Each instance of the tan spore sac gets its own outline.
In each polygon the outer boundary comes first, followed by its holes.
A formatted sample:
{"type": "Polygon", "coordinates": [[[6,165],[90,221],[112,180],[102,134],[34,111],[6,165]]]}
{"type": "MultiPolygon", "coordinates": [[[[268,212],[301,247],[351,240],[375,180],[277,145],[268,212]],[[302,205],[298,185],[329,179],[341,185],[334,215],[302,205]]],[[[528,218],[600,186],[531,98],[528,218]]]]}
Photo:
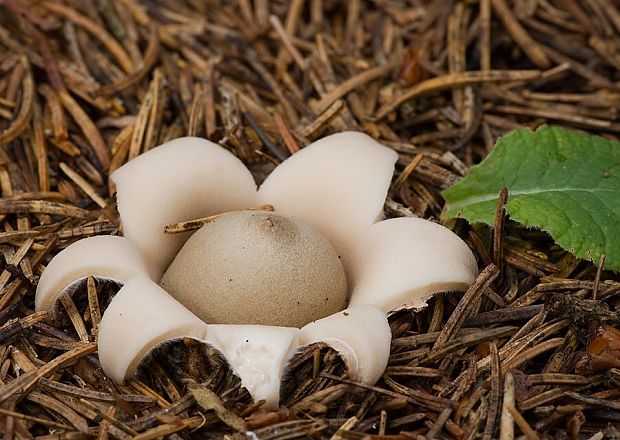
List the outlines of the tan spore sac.
{"type": "Polygon", "coordinates": [[[299,327],[343,309],[347,300],[347,286],[345,274],[337,254],[328,241],[315,229],[294,219],[269,212],[239,211],[225,214],[208,223],[191,237],[181,250],[161,280],[162,287],[206,322],[226,324],[255,324],[299,327]]]}

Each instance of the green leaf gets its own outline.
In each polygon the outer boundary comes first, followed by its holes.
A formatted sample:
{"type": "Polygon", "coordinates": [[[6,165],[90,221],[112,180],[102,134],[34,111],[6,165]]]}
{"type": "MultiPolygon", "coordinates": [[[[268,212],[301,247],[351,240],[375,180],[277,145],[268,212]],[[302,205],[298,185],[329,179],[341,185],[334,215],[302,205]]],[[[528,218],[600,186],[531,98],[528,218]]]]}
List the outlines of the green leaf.
{"type": "Polygon", "coordinates": [[[605,268],[620,272],[620,143],[601,137],[555,127],[541,126],[538,130],[522,129],[510,133],[499,139],[494,149],[482,163],[472,168],[465,178],[443,192],[447,205],[446,218],[463,217],[472,222],[482,222],[493,225],[498,197],[502,188],[507,188],[509,193],[506,208],[511,218],[529,227],[536,227],[548,232],[559,245],[581,258],[597,262],[601,254],[606,254],[605,268]]]}

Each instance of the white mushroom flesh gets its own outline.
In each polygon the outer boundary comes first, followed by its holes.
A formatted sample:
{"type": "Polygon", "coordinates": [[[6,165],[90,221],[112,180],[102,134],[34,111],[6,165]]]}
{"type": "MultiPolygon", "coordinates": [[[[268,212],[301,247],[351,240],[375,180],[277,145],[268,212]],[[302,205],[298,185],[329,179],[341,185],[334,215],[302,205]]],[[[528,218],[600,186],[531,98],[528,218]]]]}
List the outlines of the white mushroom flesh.
{"type": "Polygon", "coordinates": [[[262,203],[272,204],[277,212],[294,216],[317,228],[321,233],[327,237],[342,258],[345,269],[348,273],[348,254],[351,242],[369,226],[382,217],[383,207],[397,158],[397,153],[364,134],[357,132],[344,132],[325,137],[313,143],[296,153],[281,164],[271,173],[259,189],[259,197],[262,203]]]}
{"type": "Polygon", "coordinates": [[[35,303],[36,310],[52,310],[59,296],[73,285],[90,276],[112,280],[121,284],[137,275],[149,276],[149,271],[147,265],[136,245],[131,241],[125,238],[116,236],[96,236],[77,241],[66,248],[54,257],[52,259],[43,272],[37,285],[35,303]]]}
{"type": "Polygon", "coordinates": [[[352,307],[307,325],[300,330],[300,345],[306,345],[323,342],[336,350],[343,359],[353,379],[368,384],[375,384],[383,373],[387,365],[390,352],[391,332],[388,322],[386,313],[377,307],[370,305],[361,305],[352,307]]]}
{"type": "Polygon", "coordinates": [[[465,290],[474,280],[478,272],[476,260],[468,246],[453,232],[441,225],[424,219],[412,218],[399,218],[382,221],[371,226],[360,238],[353,252],[352,293],[350,305],[374,304],[387,312],[405,308],[415,309],[424,307],[427,301],[434,293],[442,291],[465,290]]]}
{"type": "Polygon", "coordinates": [[[227,211],[250,208],[257,205],[256,186],[252,176],[242,162],[228,151],[216,144],[200,138],[186,137],[173,140],[139,156],[114,172],[110,177],[117,187],[117,199],[124,235],[138,244],[149,266],[153,279],[158,280],[183,244],[189,238],[189,233],[165,234],[163,230],[164,225],[200,218],[227,211]]]}
{"type": "Polygon", "coordinates": [[[123,286],[111,302],[104,314],[99,326],[98,341],[99,358],[104,372],[115,382],[120,383],[134,375],[141,360],[153,349],[160,344],[174,339],[191,338],[201,341],[206,341],[208,326],[147,277],[139,276],[131,279],[123,286]]]}
{"type": "Polygon", "coordinates": [[[247,389],[255,401],[265,400],[265,408],[277,408],[279,403],[280,385],[284,368],[299,345],[299,329],[295,328],[284,327],[249,325],[208,325],[208,341],[223,354],[235,373],[240,377],[242,385],[247,389]]]}

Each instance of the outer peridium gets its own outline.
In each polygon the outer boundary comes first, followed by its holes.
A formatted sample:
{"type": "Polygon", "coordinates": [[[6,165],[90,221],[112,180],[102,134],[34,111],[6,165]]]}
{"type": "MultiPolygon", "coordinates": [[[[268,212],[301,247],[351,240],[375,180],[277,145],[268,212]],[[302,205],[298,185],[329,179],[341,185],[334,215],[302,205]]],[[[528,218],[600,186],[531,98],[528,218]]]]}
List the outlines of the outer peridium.
{"type": "Polygon", "coordinates": [[[138,366],[147,353],[160,344],[174,339],[191,338],[201,341],[207,341],[207,325],[198,318],[151,280],[143,276],[136,276],[125,283],[107,308],[99,325],[98,342],[99,358],[104,372],[117,383],[121,383],[135,374],[138,366]]]}
{"type": "Polygon", "coordinates": [[[135,158],[114,172],[111,177],[117,188],[117,200],[124,236],[135,242],[147,262],[152,279],[158,282],[162,275],[190,234],[164,234],[163,225],[195,219],[233,210],[257,207],[256,185],[251,174],[241,161],[228,151],[216,144],[201,138],[185,137],[168,142],[135,158]]]}
{"type": "Polygon", "coordinates": [[[140,276],[131,279],[120,290],[106,311],[99,327],[99,354],[102,367],[108,376],[119,383],[134,375],[141,361],[157,346],[168,341],[189,338],[208,344],[220,351],[241,380],[241,384],[247,389],[256,401],[264,400],[266,408],[278,407],[282,376],[287,364],[300,347],[318,342],[323,342],[335,349],[343,358],[353,378],[369,384],[377,381],[385,368],[389,354],[391,334],[385,313],[373,306],[353,307],[300,328],[245,325],[207,325],[189,311],[148,278],[140,276]]]}
{"type": "Polygon", "coordinates": [[[137,275],[148,276],[149,270],[136,245],[126,238],[114,236],[97,236],[80,240],[72,244],[55,256],[44,270],[39,280],[36,291],[35,302],[36,310],[52,310],[61,294],[70,290],[77,283],[89,276],[110,280],[123,284],[129,279],[137,275]]]}

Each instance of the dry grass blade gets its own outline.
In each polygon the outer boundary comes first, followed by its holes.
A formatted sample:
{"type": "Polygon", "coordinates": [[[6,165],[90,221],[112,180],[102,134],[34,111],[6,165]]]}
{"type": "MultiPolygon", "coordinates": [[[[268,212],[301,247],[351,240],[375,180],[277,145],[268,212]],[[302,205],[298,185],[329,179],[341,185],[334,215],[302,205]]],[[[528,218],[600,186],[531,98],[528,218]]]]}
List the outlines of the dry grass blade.
{"type": "Polygon", "coordinates": [[[48,419],[31,416],[8,410],[0,408],[0,414],[6,417],[11,417],[35,423],[38,423],[51,428],[65,430],[72,430],[72,426],[60,423],[58,423],[48,419]]]}
{"type": "Polygon", "coordinates": [[[65,91],[59,91],[59,97],[62,104],[81,128],[84,134],[89,141],[98,159],[103,167],[106,168],[110,165],[110,152],[98,129],[88,115],[73,98],[70,94],[65,91]]]}
{"type": "Polygon", "coordinates": [[[103,420],[107,422],[112,426],[118,429],[123,433],[128,434],[134,438],[138,435],[138,432],[132,429],[125,424],[115,418],[111,415],[106,413],[101,412],[99,408],[88,401],[84,399],[81,399],[81,403],[99,415],[103,420]]]}
{"type": "Polygon", "coordinates": [[[473,71],[450,74],[426,80],[414,86],[395,99],[383,106],[377,113],[376,118],[381,119],[405,102],[432,92],[454,88],[472,84],[476,84],[489,82],[520,81],[534,80],[541,76],[541,71],[513,71],[491,70],[489,71],[473,71]]]}
{"type": "Polygon", "coordinates": [[[505,407],[511,414],[515,422],[519,427],[528,440],[537,440],[540,438],[530,426],[524,418],[513,405],[509,404],[505,407]]]}
{"type": "Polygon", "coordinates": [[[44,321],[47,317],[47,312],[37,312],[20,319],[13,319],[8,321],[1,326],[0,327],[0,343],[4,343],[18,335],[25,330],[40,322],[44,321]]]}
{"type": "Polygon", "coordinates": [[[531,60],[541,69],[548,69],[550,66],[550,62],[547,56],[541,47],[530,37],[509,8],[505,0],[492,0],[493,7],[496,13],[503,22],[506,29],[531,60]]]}
{"type": "MultiPolygon", "coordinates": [[[[163,232],[170,234],[175,234],[182,233],[199,229],[206,224],[225,214],[226,213],[217,214],[203,218],[172,224],[164,225],[163,232]]],[[[264,205],[254,208],[249,208],[246,210],[254,211],[252,210],[263,211],[273,211],[274,209],[272,205],[264,205]]]]}
{"type": "Polygon", "coordinates": [[[444,327],[433,346],[433,350],[439,349],[453,337],[477,302],[483,293],[495,279],[499,274],[497,267],[493,265],[488,265],[481,273],[462,298],[457,307],[444,327]]]}
{"type": "Polygon", "coordinates": [[[322,97],[320,101],[315,106],[315,110],[319,113],[326,111],[334,102],[343,97],[348,93],[362,86],[371,81],[384,76],[394,70],[399,66],[399,62],[390,62],[390,63],[367,70],[351,78],[347,81],[341,84],[322,97]]]}
{"type": "Polygon", "coordinates": [[[509,409],[510,407],[514,407],[515,401],[515,387],[513,374],[509,371],[504,377],[504,392],[500,425],[500,432],[499,436],[500,440],[510,440],[514,438],[514,417],[512,413],[509,409]]]}
{"type": "Polygon", "coordinates": [[[247,426],[244,420],[227,409],[225,407],[220,398],[211,390],[204,388],[192,388],[191,393],[199,406],[206,410],[213,410],[220,420],[233,429],[239,432],[243,432],[247,431],[247,426]]]}
{"type": "Polygon", "coordinates": [[[187,430],[191,431],[197,428],[203,424],[204,420],[201,416],[197,416],[195,417],[187,418],[177,422],[161,425],[152,429],[136,435],[132,438],[135,440],[149,440],[161,438],[164,436],[172,435],[177,432],[187,430]]]}
{"type": "Polygon", "coordinates": [[[22,398],[32,387],[36,386],[39,379],[44,377],[58,369],[62,368],[68,364],[96,351],[97,347],[94,343],[86,343],[78,347],[59,356],[38,369],[31,371],[20,376],[7,384],[0,387],[0,402],[4,402],[11,397],[16,396],[22,398]]]}
{"type": "Polygon", "coordinates": [[[65,163],[60,163],[59,166],[61,170],[97,204],[101,208],[105,208],[107,205],[107,203],[83,177],[73,170],[65,163]]]}
{"type": "Polygon", "coordinates": [[[36,403],[40,405],[48,410],[58,414],[68,421],[79,431],[83,433],[88,433],[88,424],[86,420],[69,407],[56,399],[41,393],[36,392],[32,392],[27,395],[26,399],[31,402],[36,403]]]}
{"type": "Polygon", "coordinates": [[[486,423],[483,435],[483,439],[488,440],[492,438],[497,425],[496,421],[500,404],[501,388],[500,390],[501,380],[500,360],[496,343],[490,343],[491,359],[491,394],[489,402],[489,409],[486,423]]]}
{"type": "Polygon", "coordinates": [[[17,115],[12,122],[11,126],[5,130],[0,135],[0,146],[7,144],[21,134],[27,127],[29,119],[32,113],[34,94],[34,81],[30,69],[30,65],[26,56],[21,56],[20,61],[24,68],[23,91],[22,98],[17,115]]]}
{"type": "Polygon", "coordinates": [[[147,48],[146,48],[142,65],[137,69],[132,72],[115,83],[106,85],[100,88],[99,93],[103,95],[111,95],[123,91],[140,82],[151,70],[156,62],[160,48],[160,41],[157,28],[155,26],[151,26],[149,30],[149,36],[147,48]]]}
{"type": "Polygon", "coordinates": [[[44,7],[57,14],[67,18],[85,29],[101,42],[117,60],[123,69],[128,73],[132,73],[133,69],[133,63],[122,47],[113,38],[107,31],[87,17],[61,4],[47,0],[43,2],[44,7]]]}
{"type": "Polygon", "coordinates": [[[55,202],[51,202],[43,200],[23,201],[14,201],[5,199],[0,201],[0,214],[32,213],[45,214],[50,214],[76,218],[81,219],[92,219],[94,216],[93,212],[88,210],[76,207],[72,205],[64,204],[55,202]]]}

